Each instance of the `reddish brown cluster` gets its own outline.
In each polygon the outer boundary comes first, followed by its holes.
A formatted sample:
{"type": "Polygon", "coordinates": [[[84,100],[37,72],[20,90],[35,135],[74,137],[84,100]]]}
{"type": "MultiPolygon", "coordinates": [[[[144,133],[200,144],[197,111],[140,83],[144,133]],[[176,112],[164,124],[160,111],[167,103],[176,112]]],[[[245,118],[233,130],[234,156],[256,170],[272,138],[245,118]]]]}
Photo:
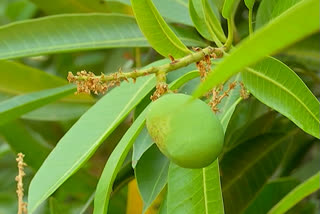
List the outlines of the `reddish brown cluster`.
{"type": "MultiPolygon", "coordinates": [[[[77,72],[77,76],[74,76],[70,71],[67,78],[70,83],[75,83],[77,86],[77,90],[76,94],[83,93],[89,94],[92,92],[91,91],[96,94],[101,93],[105,93],[108,89],[108,85],[106,82],[102,82],[101,79],[96,77],[92,72],[80,71],[81,72],[77,72]]],[[[103,77],[102,75],[101,78],[103,77]]]]}
{"type": "Polygon", "coordinates": [[[200,61],[196,63],[196,65],[200,73],[201,82],[202,81],[204,81],[207,76],[207,75],[211,70],[211,60],[209,55],[206,55],[203,60],[200,61]]]}
{"type": "Polygon", "coordinates": [[[167,92],[168,92],[168,85],[164,82],[159,82],[156,86],[156,90],[150,98],[153,102],[154,101],[161,97],[161,96],[167,92]]]}
{"type": "Polygon", "coordinates": [[[244,99],[248,99],[250,94],[246,88],[245,87],[243,83],[241,81],[240,83],[240,88],[241,86],[240,92],[240,96],[244,99]]]}
{"type": "Polygon", "coordinates": [[[213,89],[212,92],[212,98],[210,102],[209,101],[209,105],[214,113],[218,112],[219,110],[217,106],[220,102],[221,104],[222,99],[228,96],[229,96],[230,91],[234,89],[236,86],[237,82],[232,82],[231,84],[230,82],[228,89],[224,92],[221,94],[220,94],[223,90],[223,85],[221,85],[218,87],[213,89]]]}
{"type": "Polygon", "coordinates": [[[75,77],[70,71],[67,78],[70,83],[75,83],[77,86],[77,90],[76,94],[83,93],[90,94],[92,91],[95,95],[96,94],[102,93],[103,94],[108,91],[108,89],[115,86],[119,86],[122,80],[124,80],[129,81],[122,74],[121,70],[118,72],[114,73],[109,76],[104,76],[106,75],[102,74],[99,76],[95,76],[95,74],[91,72],[87,72],[83,70],[84,71],[77,72],[77,74],[75,77]],[[106,77],[111,77],[112,80],[108,81],[107,82],[106,77]]]}
{"type": "MultiPolygon", "coordinates": [[[[196,65],[200,73],[201,82],[202,81],[204,81],[207,76],[207,75],[211,70],[211,58],[215,59],[223,57],[223,51],[221,50],[215,49],[216,51],[211,53],[210,55],[205,55],[203,59],[203,60],[200,61],[196,63],[196,65]]],[[[198,47],[193,47],[193,50],[197,52],[202,51],[202,49],[198,47]]]]}

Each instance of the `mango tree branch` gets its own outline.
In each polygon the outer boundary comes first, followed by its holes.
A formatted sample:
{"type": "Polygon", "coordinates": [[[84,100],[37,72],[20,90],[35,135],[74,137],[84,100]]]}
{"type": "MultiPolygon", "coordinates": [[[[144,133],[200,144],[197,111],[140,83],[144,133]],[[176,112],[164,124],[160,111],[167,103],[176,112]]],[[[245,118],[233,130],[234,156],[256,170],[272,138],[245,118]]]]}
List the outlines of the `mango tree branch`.
{"type": "Polygon", "coordinates": [[[77,93],[87,93],[94,92],[95,94],[107,92],[108,88],[112,87],[116,85],[120,85],[120,82],[124,80],[127,81],[131,78],[135,82],[136,78],[147,75],[152,74],[163,73],[167,73],[200,61],[205,59],[206,57],[219,58],[223,56],[224,50],[223,48],[214,48],[209,46],[209,47],[202,49],[199,48],[194,50],[196,51],[182,58],[176,60],[170,57],[171,63],[166,64],[159,66],[155,66],[148,68],[139,70],[135,70],[131,72],[124,73],[120,70],[112,74],[108,75],[101,74],[99,77],[90,72],[89,73],[85,71],[77,72],[77,75],[75,76],[69,71],[68,78],[69,82],[77,84],[77,93]]]}

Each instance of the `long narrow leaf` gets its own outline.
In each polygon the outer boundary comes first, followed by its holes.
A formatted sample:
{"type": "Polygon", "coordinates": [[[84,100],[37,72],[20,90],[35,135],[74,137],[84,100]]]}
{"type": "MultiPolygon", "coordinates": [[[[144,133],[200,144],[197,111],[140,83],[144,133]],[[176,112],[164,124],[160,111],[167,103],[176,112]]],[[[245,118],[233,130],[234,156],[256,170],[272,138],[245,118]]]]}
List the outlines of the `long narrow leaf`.
{"type": "Polygon", "coordinates": [[[218,159],[208,167],[200,169],[190,169],[182,168],[172,163],[171,163],[169,168],[168,185],[167,212],[169,214],[183,214],[187,213],[192,214],[197,214],[201,213],[206,214],[214,213],[219,214],[224,214],[223,202],[222,197],[220,186],[220,179],[218,159]]]}
{"type": "Polygon", "coordinates": [[[222,10],[222,16],[227,19],[228,19],[233,16],[238,5],[240,1],[241,0],[225,0],[224,3],[222,10]]]}
{"type": "Polygon", "coordinates": [[[216,41],[217,45],[221,44],[220,41],[225,43],[226,38],[222,29],[220,22],[216,16],[212,11],[210,6],[206,0],[190,0],[189,3],[189,10],[191,18],[194,23],[196,28],[201,35],[205,38],[211,41],[216,41]]]}
{"type": "Polygon", "coordinates": [[[145,110],[139,116],[123,137],[111,154],[103,171],[97,186],[94,202],[94,214],[102,214],[107,213],[110,195],[112,190],[113,183],[116,177],[116,176],[120,169],[134,141],[139,133],[143,127],[145,123],[145,110]]]}
{"type": "Polygon", "coordinates": [[[135,84],[129,83],[122,83],[121,87],[115,88],[100,100],[81,117],[73,127],[67,132],[47,158],[31,182],[29,189],[28,208],[30,213],[34,212],[37,207],[47,198],[67,179],[80,168],[80,167],[93,153],[103,141],[120,123],[138,103],[142,100],[144,96],[148,94],[155,84],[155,77],[146,77],[138,79],[135,84]]]}
{"type": "Polygon", "coordinates": [[[76,87],[73,85],[68,85],[60,87],[31,93],[14,97],[4,101],[0,102],[0,125],[17,118],[26,113],[59,99],[75,92],[76,87]]]}
{"type": "Polygon", "coordinates": [[[266,213],[278,202],[287,194],[294,188],[298,185],[299,185],[299,181],[298,180],[291,177],[287,177],[285,178],[279,178],[271,181],[262,189],[254,200],[253,200],[245,211],[244,214],[266,213]]]}
{"type": "Polygon", "coordinates": [[[224,60],[210,73],[205,81],[198,87],[194,93],[194,97],[199,97],[213,87],[225,81],[230,77],[244,68],[257,62],[267,55],[275,53],[285,47],[315,32],[320,29],[319,16],[319,0],[306,0],[297,4],[276,18],[263,28],[255,32],[251,37],[246,39],[230,52],[230,55],[226,56],[224,60]]]}
{"type": "Polygon", "coordinates": [[[134,11],[135,17],[141,30],[152,46],[157,52],[166,57],[170,55],[176,58],[182,57],[191,52],[186,47],[174,33],[169,27],[159,13],[151,0],[130,0],[134,11]]]}
{"type": "Polygon", "coordinates": [[[255,0],[244,0],[245,4],[246,5],[248,9],[252,9],[255,2],[255,0]]]}
{"type": "Polygon", "coordinates": [[[285,116],[292,120],[295,124],[308,133],[318,138],[320,137],[319,107],[320,105],[317,99],[298,76],[287,66],[274,58],[266,58],[250,68],[247,68],[242,74],[243,81],[251,93],[262,102],[274,109],[278,111],[285,116]]]}
{"type": "Polygon", "coordinates": [[[247,207],[250,202],[263,187],[275,171],[280,164],[287,147],[287,143],[294,132],[290,132],[285,135],[279,135],[273,134],[260,136],[244,143],[224,155],[220,165],[222,176],[221,180],[222,186],[222,191],[225,205],[226,213],[231,214],[236,214],[241,213],[247,207]]]}
{"type": "Polygon", "coordinates": [[[255,24],[256,29],[260,28],[267,23],[278,16],[297,3],[302,0],[280,0],[282,1],[276,0],[262,0],[259,6],[256,17],[256,26],[255,24]]]}
{"type": "MultiPolygon", "coordinates": [[[[45,72],[13,61],[1,60],[0,63],[0,94],[9,97],[11,97],[23,94],[57,87],[68,84],[66,80],[56,76],[49,74],[45,72]]],[[[78,95],[77,96],[71,94],[56,102],[43,106],[23,115],[23,119],[40,120],[50,121],[65,120],[76,119],[86,111],[95,101],[88,96],[78,95]]]]}
{"type": "Polygon", "coordinates": [[[167,182],[169,164],[170,162],[168,158],[161,153],[157,146],[153,143],[152,147],[145,152],[139,161],[135,169],[135,174],[140,194],[143,200],[143,213],[147,212],[146,211],[157,197],[165,186],[167,182]]]}
{"type": "MultiPolygon", "coordinates": [[[[107,48],[134,47],[147,47],[151,46],[141,32],[134,18],[130,16],[111,14],[100,14],[69,14],[50,16],[42,18],[14,23],[0,27],[0,59],[6,59],[45,54],[49,54],[61,52],[66,52],[107,48]]],[[[201,42],[201,38],[193,33],[184,33],[184,30],[179,30],[178,36],[188,45],[193,46],[202,46],[207,44],[201,42]]],[[[184,47],[186,52],[189,50],[184,47]]],[[[169,43],[165,45],[169,47],[169,43]]],[[[180,41],[178,38],[175,39],[180,41]]]]}
{"type": "Polygon", "coordinates": [[[314,192],[320,189],[320,181],[319,183],[320,177],[320,171],[313,176],[298,186],[289,193],[277,204],[267,213],[270,214],[280,214],[284,213],[304,198],[314,192]]]}

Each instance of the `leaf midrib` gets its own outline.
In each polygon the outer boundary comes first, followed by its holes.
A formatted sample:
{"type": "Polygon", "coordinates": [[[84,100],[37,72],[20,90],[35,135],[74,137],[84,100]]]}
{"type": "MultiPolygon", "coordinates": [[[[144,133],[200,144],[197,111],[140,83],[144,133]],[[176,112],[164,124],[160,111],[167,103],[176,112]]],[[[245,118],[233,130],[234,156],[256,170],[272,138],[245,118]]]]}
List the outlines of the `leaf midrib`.
{"type": "Polygon", "coordinates": [[[207,169],[203,168],[202,170],[203,180],[203,186],[204,198],[205,210],[205,214],[209,214],[208,209],[208,199],[207,194],[206,190],[207,192],[206,181],[206,174],[205,170],[207,169]]]}

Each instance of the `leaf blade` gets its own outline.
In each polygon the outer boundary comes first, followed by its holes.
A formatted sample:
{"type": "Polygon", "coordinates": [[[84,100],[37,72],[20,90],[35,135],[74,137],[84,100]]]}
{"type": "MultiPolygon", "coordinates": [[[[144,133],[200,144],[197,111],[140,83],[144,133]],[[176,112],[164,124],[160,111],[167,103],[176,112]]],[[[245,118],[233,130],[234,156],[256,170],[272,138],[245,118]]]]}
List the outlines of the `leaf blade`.
{"type": "Polygon", "coordinates": [[[255,0],[244,0],[245,4],[246,5],[248,9],[252,9],[255,2],[255,0]]]}
{"type": "Polygon", "coordinates": [[[219,41],[225,42],[226,38],[222,29],[220,22],[216,16],[211,10],[211,8],[207,1],[198,1],[192,0],[190,1],[189,2],[189,12],[193,22],[194,23],[196,28],[201,35],[205,38],[211,41],[214,41],[216,44],[221,46],[221,42],[219,41]]]}
{"type": "Polygon", "coordinates": [[[102,142],[117,126],[139,102],[155,85],[155,77],[145,77],[139,79],[136,84],[124,83],[119,87],[114,89],[101,99],[83,115],[71,129],[67,132],[47,158],[31,182],[29,189],[29,209],[30,213],[34,212],[38,205],[57,189],[60,185],[88,159],[102,142]],[[50,179],[46,178],[49,170],[51,171],[55,168],[55,176],[51,176],[50,179]],[[103,114],[106,109],[113,109],[113,114],[103,114]],[[104,121],[101,121],[101,114],[102,114],[106,117],[104,121]],[[59,164],[60,160],[65,163],[63,165],[59,164]],[[117,109],[112,108],[112,106],[117,106],[117,109]],[[92,129],[86,129],[89,125],[92,129]],[[64,159],[67,153],[68,159],[64,159]]]}
{"type": "Polygon", "coordinates": [[[248,205],[248,204],[265,184],[275,171],[281,162],[282,158],[285,153],[288,140],[296,130],[295,130],[283,135],[263,135],[248,141],[242,144],[224,155],[220,163],[222,178],[221,182],[222,184],[222,191],[225,204],[226,213],[236,214],[237,213],[241,213],[248,205]],[[240,199],[236,201],[235,199],[240,199]]]}
{"type": "Polygon", "coordinates": [[[229,19],[233,16],[238,5],[240,1],[241,0],[225,0],[224,3],[222,10],[222,15],[225,19],[229,19]]]}
{"type": "Polygon", "coordinates": [[[44,90],[39,92],[35,92],[23,95],[13,97],[4,101],[0,102],[0,125],[15,119],[24,114],[42,106],[72,93],[75,92],[76,87],[73,85],[67,85],[61,87],[50,89],[44,90]]]}
{"type": "Polygon", "coordinates": [[[140,194],[143,200],[143,214],[150,207],[153,202],[157,197],[165,186],[167,182],[168,170],[170,161],[161,153],[154,143],[143,155],[139,161],[135,169],[135,175],[140,194]]]}
{"type": "Polygon", "coordinates": [[[286,116],[298,126],[308,133],[318,138],[320,137],[319,129],[320,125],[319,116],[319,102],[317,99],[298,76],[286,65],[275,59],[270,57],[265,59],[254,66],[245,70],[242,74],[243,80],[246,86],[252,94],[262,102],[286,116]]]}
{"type": "Polygon", "coordinates": [[[289,193],[277,204],[267,213],[270,214],[279,214],[284,213],[292,207],[298,202],[310,194],[318,190],[320,187],[319,181],[320,177],[320,172],[318,172],[303,183],[298,186],[289,193]]]}
{"type": "MultiPolygon", "coordinates": [[[[0,59],[9,59],[28,56],[66,52],[85,50],[92,50],[106,48],[137,47],[150,47],[148,42],[141,32],[134,18],[130,16],[115,14],[98,14],[68,14],[51,16],[14,23],[0,27],[0,59]],[[20,34],[22,29],[25,34],[20,34]]],[[[179,34],[181,39],[186,42],[187,45],[204,46],[206,45],[196,34],[184,33],[183,28],[179,34]]]]}
{"type": "Polygon", "coordinates": [[[157,52],[166,57],[169,55],[173,56],[175,58],[179,58],[185,56],[191,52],[186,47],[177,37],[174,33],[169,27],[159,13],[151,0],[131,0],[131,4],[138,24],[141,30],[152,46],[157,52]]]}
{"type": "Polygon", "coordinates": [[[224,213],[223,203],[220,188],[220,179],[219,170],[218,159],[209,166],[205,168],[199,169],[190,169],[182,168],[176,165],[171,162],[169,169],[168,188],[167,211],[168,214],[181,214],[190,213],[188,214],[205,213],[207,214],[212,213],[224,213]]]}

